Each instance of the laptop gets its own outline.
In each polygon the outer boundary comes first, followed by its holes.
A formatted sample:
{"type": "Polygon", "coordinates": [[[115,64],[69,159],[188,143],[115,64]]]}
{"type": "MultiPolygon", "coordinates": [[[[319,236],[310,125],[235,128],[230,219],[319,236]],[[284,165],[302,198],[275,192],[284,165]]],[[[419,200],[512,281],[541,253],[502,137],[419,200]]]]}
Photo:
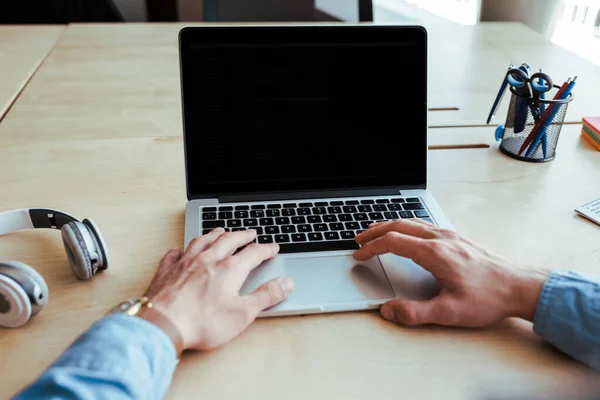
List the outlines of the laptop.
{"type": "Polygon", "coordinates": [[[220,226],[232,231],[252,228],[258,230],[257,243],[279,243],[280,253],[254,270],[245,282],[240,294],[248,294],[272,277],[289,276],[295,281],[295,290],[284,302],[260,313],[261,317],[374,309],[392,298],[427,299],[437,294],[438,286],[432,275],[408,258],[387,254],[359,264],[351,256],[359,247],[353,238],[374,222],[418,217],[449,229],[453,227],[427,187],[427,33],[423,27],[346,24],[313,25],[217,26],[183,28],[179,37],[187,201],[185,221],[185,247],[194,238],[220,226]]]}

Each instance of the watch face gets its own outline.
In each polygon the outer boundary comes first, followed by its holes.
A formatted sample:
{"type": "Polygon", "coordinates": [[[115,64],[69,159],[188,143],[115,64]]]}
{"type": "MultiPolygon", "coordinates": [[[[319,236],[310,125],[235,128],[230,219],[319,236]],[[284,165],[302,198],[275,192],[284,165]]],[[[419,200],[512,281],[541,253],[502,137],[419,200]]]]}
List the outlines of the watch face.
{"type": "Polygon", "coordinates": [[[112,309],[111,309],[109,313],[124,313],[136,303],[132,300],[128,300],[119,304],[112,309]]]}

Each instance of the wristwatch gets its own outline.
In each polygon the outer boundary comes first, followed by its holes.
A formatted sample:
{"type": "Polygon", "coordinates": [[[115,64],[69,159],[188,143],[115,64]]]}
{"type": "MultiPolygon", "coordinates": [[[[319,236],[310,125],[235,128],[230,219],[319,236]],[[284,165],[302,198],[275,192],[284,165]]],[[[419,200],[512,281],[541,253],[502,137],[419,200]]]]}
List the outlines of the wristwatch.
{"type": "Polygon", "coordinates": [[[152,303],[145,295],[144,297],[136,298],[125,301],[119,304],[110,310],[108,314],[119,313],[142,318],[154,324],[164,331],[171,338],[176,350],[177,358],[179,358],[183,350],[183,340],[179,331],[171,321],[171,320],[155,309],[152,303]]]}

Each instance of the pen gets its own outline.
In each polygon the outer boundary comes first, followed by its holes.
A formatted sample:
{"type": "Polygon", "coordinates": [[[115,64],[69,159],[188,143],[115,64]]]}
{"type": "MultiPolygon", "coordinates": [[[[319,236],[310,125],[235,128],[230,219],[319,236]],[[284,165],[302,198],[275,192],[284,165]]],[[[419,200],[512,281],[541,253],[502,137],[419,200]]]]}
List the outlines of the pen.
{"type": "MultiPolygon", "coordinates": [[[[562,104],[554,104],[549,107],[546,113],[543,114],[547,117],[542,121],[541,119],[539,125],[536,125],[537,130],[537,134],[534,138],[533,142],[527,151],[525,156],[529,156],[537,146],[542,136],[544,136],[549,124],[551,124],[559,110],[562,104]]],[[[568,82],[564,90],[559,91],[555,97],[561,100],[566,99],[571,94],[572,90],[575,85],[577,77],[575,77],[569,82],[568,82]]],[[[534,133],[532,130],[532,134],[534,133]]]]}

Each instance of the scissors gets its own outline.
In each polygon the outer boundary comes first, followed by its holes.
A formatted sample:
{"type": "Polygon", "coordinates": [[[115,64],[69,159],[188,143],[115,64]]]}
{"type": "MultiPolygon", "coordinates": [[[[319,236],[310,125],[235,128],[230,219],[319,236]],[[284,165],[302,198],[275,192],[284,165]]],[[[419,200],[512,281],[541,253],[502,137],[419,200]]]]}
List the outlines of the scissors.
{"type": "Polygon", "coordinates": [[[540,71],[529,76],[529,67],[525,64],[518,68],[511,68],[507,73],[507,82],[516,89],[520,94],[525,95],[538,102],[543,94],[551,90],[553,86],[553,82],[550,76],[540,71]]]}

